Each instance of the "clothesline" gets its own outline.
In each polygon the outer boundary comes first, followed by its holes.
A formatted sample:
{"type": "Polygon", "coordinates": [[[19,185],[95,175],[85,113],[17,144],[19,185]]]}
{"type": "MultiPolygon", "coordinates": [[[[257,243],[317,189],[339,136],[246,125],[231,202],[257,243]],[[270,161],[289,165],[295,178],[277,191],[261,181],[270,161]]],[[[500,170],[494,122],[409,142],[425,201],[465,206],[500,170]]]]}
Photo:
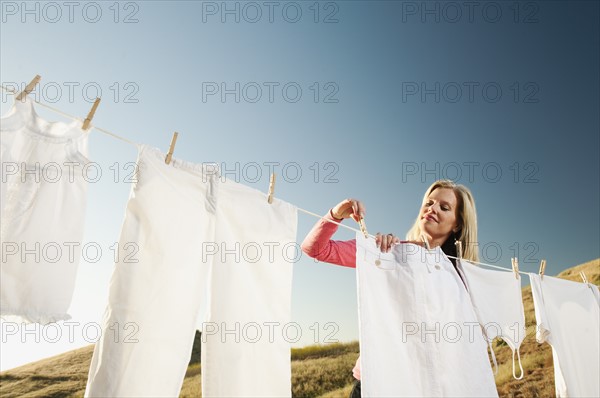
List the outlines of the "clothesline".
{"type": "MultiPolygon", "coordinates": [[[[41,106],[51,110],[56,113],[73,120],[79,121],[83,123],[83,119],[71,115],[64,112],[58,109],[31,98],[35,102],[41,106]]],[[[125,142],[137,148],[138,144],[125,138],[106,130],[93,125],[91,125],[89,129],[93,128],[103,133],[125,142]]],[[[18,91],[7,88],[0,84],[0,86],[3,90],[13,95],[17,95],[18,91]]]]}
{"type": "MultiPolygon", "coordinates": [[[[311,215],[329,222],[359,233],[363,233],[360,230],[329,219],[323,217],[319,215],[300,208],[298,210],[310,215],[311,215]]],[[[469,262],[486,266],[493,268],[499,269],[504,271],[508,271],[512,272],[513,270],[508,268],[494,265],[480,262],[470,261],[469,262]]],[[[461,258],[448,255],[445,255],[449,258],[460,260],[461,258]]],[[[519,273],[524,275],[528,274],[527,272],[519,271],[519,273]]],[[[375,239],[375,236],[368,234],[371,238],[375,239]]]]}
{"type": "MultiPolygon", "coordinates": [[[[358,229],[354,228],[333,220],[328,219],[322,216],[296,206],[297,210],[304,213],[337,225],[358,233],[364,233],[358,229]]],[[[137,148],[140,144],[134,142],[109,131],[93,125],[90,127],[100,132],[129,144],[137,148]]],[[[41,106],[70,119],[83,122],[83,120],[79,118],[66,113],[58,109],[31,98],[35,102],[41,106]]],[[[504,267],[502,267],[485,263],[470,261],[472,263],[483,265],[489,267],[511,272],[514,270],[504,267]]],[[[0,84],[0,86],[3,90],[13,95],[18,94],[16,90],[9,89],[0,84]]],[[[447,255],[448,258],[461,259],[457,257],[447,255]]],[[[375,235],[368,234],[369,237],[375,239],[375,235]]],[[[526,272],[519,271],[520,274],[526,275],[526,272]]]]}

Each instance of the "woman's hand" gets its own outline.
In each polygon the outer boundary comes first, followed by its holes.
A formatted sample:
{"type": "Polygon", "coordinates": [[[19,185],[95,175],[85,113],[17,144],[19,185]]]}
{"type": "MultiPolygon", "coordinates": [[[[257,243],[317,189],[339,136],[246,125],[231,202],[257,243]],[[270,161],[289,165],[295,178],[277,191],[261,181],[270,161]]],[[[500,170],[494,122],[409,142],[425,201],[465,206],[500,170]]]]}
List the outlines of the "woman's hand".
{"type": "Polygon", "coordinates": [[[389,252],[392,246],[401,242],[401,240],[397,237],[392,234],[383,235],[377,232],[376,237],[376,246],[383,252],[389,252]]]}
{"type": "Polygon", "coordinates": [[[354,199],[347,199],[337,204],[331,211],[333,217],[338,219],[342,219],[351,218],[358,222],[364,218],[365,212],[365,207],[363,203],[358,200],[354,199]]]}
{"type": "MultiPolygon", "coordinates": [[[[342,219],[351,218],[358,222],[365,217],[365,206],[361,201],[354,199],[346,199],[331,209],[332,216],[337,219],[342,219]]],[[[377,232],[376,239],[376,245],[383,252],[389,252],[393,245],[401,242],[400,238],[392,234],[383,235],[377,232]]]]}

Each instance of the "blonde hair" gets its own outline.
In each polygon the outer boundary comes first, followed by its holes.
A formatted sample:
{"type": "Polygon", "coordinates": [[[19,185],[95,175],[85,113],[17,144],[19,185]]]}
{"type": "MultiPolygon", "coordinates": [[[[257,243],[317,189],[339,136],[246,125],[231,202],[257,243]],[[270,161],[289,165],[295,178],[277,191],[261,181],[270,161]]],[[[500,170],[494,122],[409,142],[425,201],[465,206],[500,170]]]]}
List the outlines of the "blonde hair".
{"type": "MultiPolygon", "coordinates": [[[[469,261],[479,261],[477,242],[477,219],[475,203],[472,194],[468,188],[463,185],[457,184],[450,180],[438,180],[431,185],[424,194],[423,203],[427,200],[430,194],[437,188],[447,188],[452,189],[456,196],[458,205],[456,211],[459,232],[454,235],[457,241],[460,241],[462,245],[462,258],[469,261]]],[[[419,215],[406,236],[406,240],[416,241],[420,241],[422,233],[419,222],[419,215]]]]}

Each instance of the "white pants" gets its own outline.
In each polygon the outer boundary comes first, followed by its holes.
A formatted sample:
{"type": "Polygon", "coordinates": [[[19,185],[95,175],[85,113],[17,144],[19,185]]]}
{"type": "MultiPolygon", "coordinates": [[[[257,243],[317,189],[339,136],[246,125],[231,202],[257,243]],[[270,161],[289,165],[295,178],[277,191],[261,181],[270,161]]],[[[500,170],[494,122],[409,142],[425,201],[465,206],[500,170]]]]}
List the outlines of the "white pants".
{"type": "Polygon", "coordinates": [[[207,342],[202,347],[203,397],[291,397],[291,370],[290,343],[296,336],[297,329],[292,330],[290,320],[292,276],[292,265],[299,253],[296,237],[297,213],[296,208],[282,201],[275,201],[269,206],[264,193],[234,182],[228,181],[219,187],[214,247],[210,249],[211,253],[217,251],[212,257],[212,270],[210,280],[210,299],[208,321],[203,332],[207,342]]]}
{"type": "Polygon", "coordinates": [[[263,193],[230,181],[223,182],[212,165],[196,165],[173,159],[170,165],[164,164],[164,154],[142,145],[139,152],[137,181],[131,192],[120,240],[120,250],[133,243],[139,250],[128,261],[121,252],[111,280],[108,306],[103,321],[103,335],[96,345],[89,373],[86,396],[178,397],[190,357],[198,317],[204,313],[205,325],[211,326],[206,346],[202,347],[203,396],[270,395],[289,396],[291,392],[290,380],[289,345],[259,345],[227,339],[223,344],[213,325],[232,329],[235,322],[264,321],[288,322],[290,315],[292,263],[282,261],[281,249],[270,259],[265,252],[255,263],[256,256],[248,247],[253,244],[264,247],[266,242],[281,245],[295,241],[297,217],[296,208],[278,199],[269,206],[263,193]]]}
{"type": "Polygon", "coordinates": [[[439,248],[428,250],[410,243],[396,245],[391,253],[380,253],[373,239],[365,239],[361,234],[357,234],[357,276],[359,308],[361,364],[361,390],[363,397],[436,397],[481,397],[498,396],[483,337],[467,291],[452,264],[439,248]]]}
{"type": "Polygon", "coordinates": [[[24,102],[17,101],[11,110],[0,122],[0,159],[2,166],[2,180],[0,184],[0,236],[2,261],[0,271],[0,315],[6,319],[17,317],[18,321],[47,323],[70,319],[67,313],[73,294],[83,235],[87,185],[83,172],[87,159],[87,133],[80,129],[82,123],[78,121],[67,124],[60,122],[46,122],[35,113],[32,101],[27,97],[24,102]]]}

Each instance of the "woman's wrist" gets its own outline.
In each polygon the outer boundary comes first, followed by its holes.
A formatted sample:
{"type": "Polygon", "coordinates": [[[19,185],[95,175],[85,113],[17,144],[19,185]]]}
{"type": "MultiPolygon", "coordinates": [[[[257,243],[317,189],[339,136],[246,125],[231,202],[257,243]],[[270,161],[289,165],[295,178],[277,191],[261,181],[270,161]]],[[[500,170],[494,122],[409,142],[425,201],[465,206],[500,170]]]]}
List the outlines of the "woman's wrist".
{"type": "Polygon", "coordinates": [[[343,221],[343,218],[339,218],[335,216],[333,212],[333,208],[331,209],[330,209],[329,213],[332,218],[337,221],[343,221]]]}

